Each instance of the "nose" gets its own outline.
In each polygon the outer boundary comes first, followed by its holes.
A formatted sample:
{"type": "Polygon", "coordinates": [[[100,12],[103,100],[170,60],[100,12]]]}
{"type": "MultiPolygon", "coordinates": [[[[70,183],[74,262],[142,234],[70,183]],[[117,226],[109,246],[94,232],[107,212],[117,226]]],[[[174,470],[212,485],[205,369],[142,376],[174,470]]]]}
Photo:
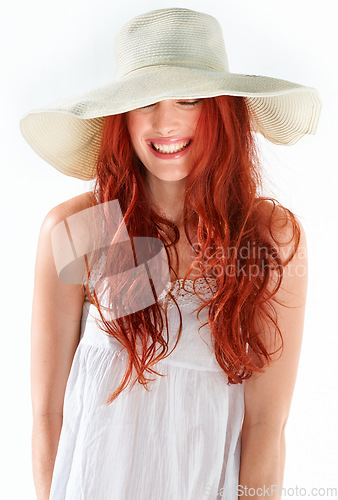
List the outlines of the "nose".
{"type": "Polygon", "coordinates": [[[176,131],[178,127],[179,121],[178,112],[175,108],[174,104],[172,100],[162,100],[164,101],[159,101],[155,107],[153,117],[153,125],[154,131],[160,135],[164,136],[168,136],[176,131]]]}

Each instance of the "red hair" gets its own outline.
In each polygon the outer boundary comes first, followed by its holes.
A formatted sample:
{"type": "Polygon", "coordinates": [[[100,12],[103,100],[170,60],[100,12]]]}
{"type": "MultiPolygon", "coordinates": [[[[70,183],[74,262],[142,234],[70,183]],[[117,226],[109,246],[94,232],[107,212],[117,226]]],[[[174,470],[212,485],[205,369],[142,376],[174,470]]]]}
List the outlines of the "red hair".
{"type": "MultiPolygon", "coordinates": [[[[228,377],[228,384],[241,383],[255,372],[262,372],[265,365],[271,361],[272,355],[283,348],[283,340],[272,301],[282,282],[283,269],[296,253],[300,238],[300,228],[295,216],[275,199],[261,196],[262,184],[257,150],[249,112],[244,97],[221,96],[204,100],[192,147],[192,169],[186,180],[183,215],[185,232],[191,245],[188,227],[193,227],[198,239],[198,248],[194,247],[196,258],[187,274],[197,265],[206,275],[216,278],[217,292],[198,309],[198,313],[208,305],[208,319],[217,362],[228,377]],[[277,208],[287,223],[291,222],[295,243],[293,252],[283,262],[274,244],[272,214],[277,208]],[[263,338],[264,326],[270,322],[282,344],[276,351],[270,353],[263,338]],[[263,216],[262,207],[273,204],[270,218],[263,216]],[[272,292],[269,286],[273,275],[278,277],[272,292]]],[[[125,114],[105,117],[102,133],[101,147],[97,162],[97,177],[95,183],[96,200],[98,204],[118,199],[131,242],[137,236],[159,238],[167,246],[175,245],[179,238],[179,230],[174,223],[157,213],[150,201],[145,184],[145,168],[134,153],[126,124],[125,114]]],[[[163,337],[163,322],[160,305],[156,303],[137,312],[107,322],[102,315],[96,293],[92,295],[87,284],[86,289],[89,299],[97,306],[102,318],[101,329],[119,341],[126,349],[128,356],[128,366],[119,387],[109,397],[106,404],[110,404],[128,385],[134,368],[137,372],[132,386],[138,381],[148,390],[145,372],[161,375],[150,367],[168,355],[168,343],[163,337]],[[159,345],[163,349],[155,358],[159,345]]],[[[116,273],[116,255],[110,247],[107,255],[105,275],[116,273]]],[[[120,291],[109,288],[111,304],[120,291]]],[[[176,346],[182,332],[182,318],[179,308],[180,326],[176,346]]],[[[118,259],[123,260],[124,252],[120,252],[118,259]]],[[[170,256],[167,250],[168,263],[171,270],[170,256]]],[[[136,263],[129,262],[129,268],[136,263]]],[[[110,227],[111,221],[105,222],[110,227]]]]}

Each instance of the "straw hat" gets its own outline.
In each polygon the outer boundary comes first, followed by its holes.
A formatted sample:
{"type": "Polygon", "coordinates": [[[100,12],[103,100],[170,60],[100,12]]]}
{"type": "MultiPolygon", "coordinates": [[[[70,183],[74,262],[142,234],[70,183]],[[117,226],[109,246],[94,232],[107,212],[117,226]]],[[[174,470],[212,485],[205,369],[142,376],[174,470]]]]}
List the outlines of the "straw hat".
{"type": "Polygon", "coordinates": [[[230,73],[221,28],[217,20],[212,16],[183,8],[170,8],[157,10],[138,16],[125,24],[116,39],[115,53],[117,65],[116,78],[114,82],[81,95],[28,113],[21,119],[20,128],[23,136],[34,150],[45,160],[64,174],[85,180],[93,179],[96,175],[95,163],[99,149],[103,117],[125,112],[166,99],[180,99],[203,98],[225,95],[241,96],[245,97],[252,118],[254,129],[275,144],[292,145],[306,134],[314,134],[317,127],[321,106],[318,90],[287,81],[264,76],[236,74],[230,73]]]}

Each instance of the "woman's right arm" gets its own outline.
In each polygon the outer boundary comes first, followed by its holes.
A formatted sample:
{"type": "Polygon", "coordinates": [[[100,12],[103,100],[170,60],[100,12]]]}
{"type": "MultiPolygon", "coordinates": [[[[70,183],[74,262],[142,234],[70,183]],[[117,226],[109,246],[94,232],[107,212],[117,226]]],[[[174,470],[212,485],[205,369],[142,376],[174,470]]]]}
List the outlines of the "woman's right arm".
{"type": "Polygon", "coordinates": [[[70,215],[86,207],[85,203],[88,199],[88,192],[56,207],[48,213],[41,227],[39,238],[36,258],[31,333],[31,390],[33,417],[32,444],[32,461],[34,482],[38,500],[48,500],[49,496],[54,466],[63,420],[63,404],[66,386],[74,355],[80,339],[81,317],[84,298],[83,284],[68,284],[61,281],[58,277],[54,262],[51,239],[51,234],[54,227],[70,215]]]}

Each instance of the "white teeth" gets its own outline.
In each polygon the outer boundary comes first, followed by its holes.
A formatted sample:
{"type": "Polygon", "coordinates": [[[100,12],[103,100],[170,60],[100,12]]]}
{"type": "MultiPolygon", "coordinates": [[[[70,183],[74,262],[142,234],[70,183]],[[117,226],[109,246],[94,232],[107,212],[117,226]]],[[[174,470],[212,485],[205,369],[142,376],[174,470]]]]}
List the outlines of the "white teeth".
{"type": "Polygon", "coordinates": [[[189,145],[190,141],[189,139],[188,141],[175,144],[176,145],[161,145],[154,143],[152,143],[153,146],[158,152],[170,154],[171,153],[179,152],[184,149],[189,145]]]}

